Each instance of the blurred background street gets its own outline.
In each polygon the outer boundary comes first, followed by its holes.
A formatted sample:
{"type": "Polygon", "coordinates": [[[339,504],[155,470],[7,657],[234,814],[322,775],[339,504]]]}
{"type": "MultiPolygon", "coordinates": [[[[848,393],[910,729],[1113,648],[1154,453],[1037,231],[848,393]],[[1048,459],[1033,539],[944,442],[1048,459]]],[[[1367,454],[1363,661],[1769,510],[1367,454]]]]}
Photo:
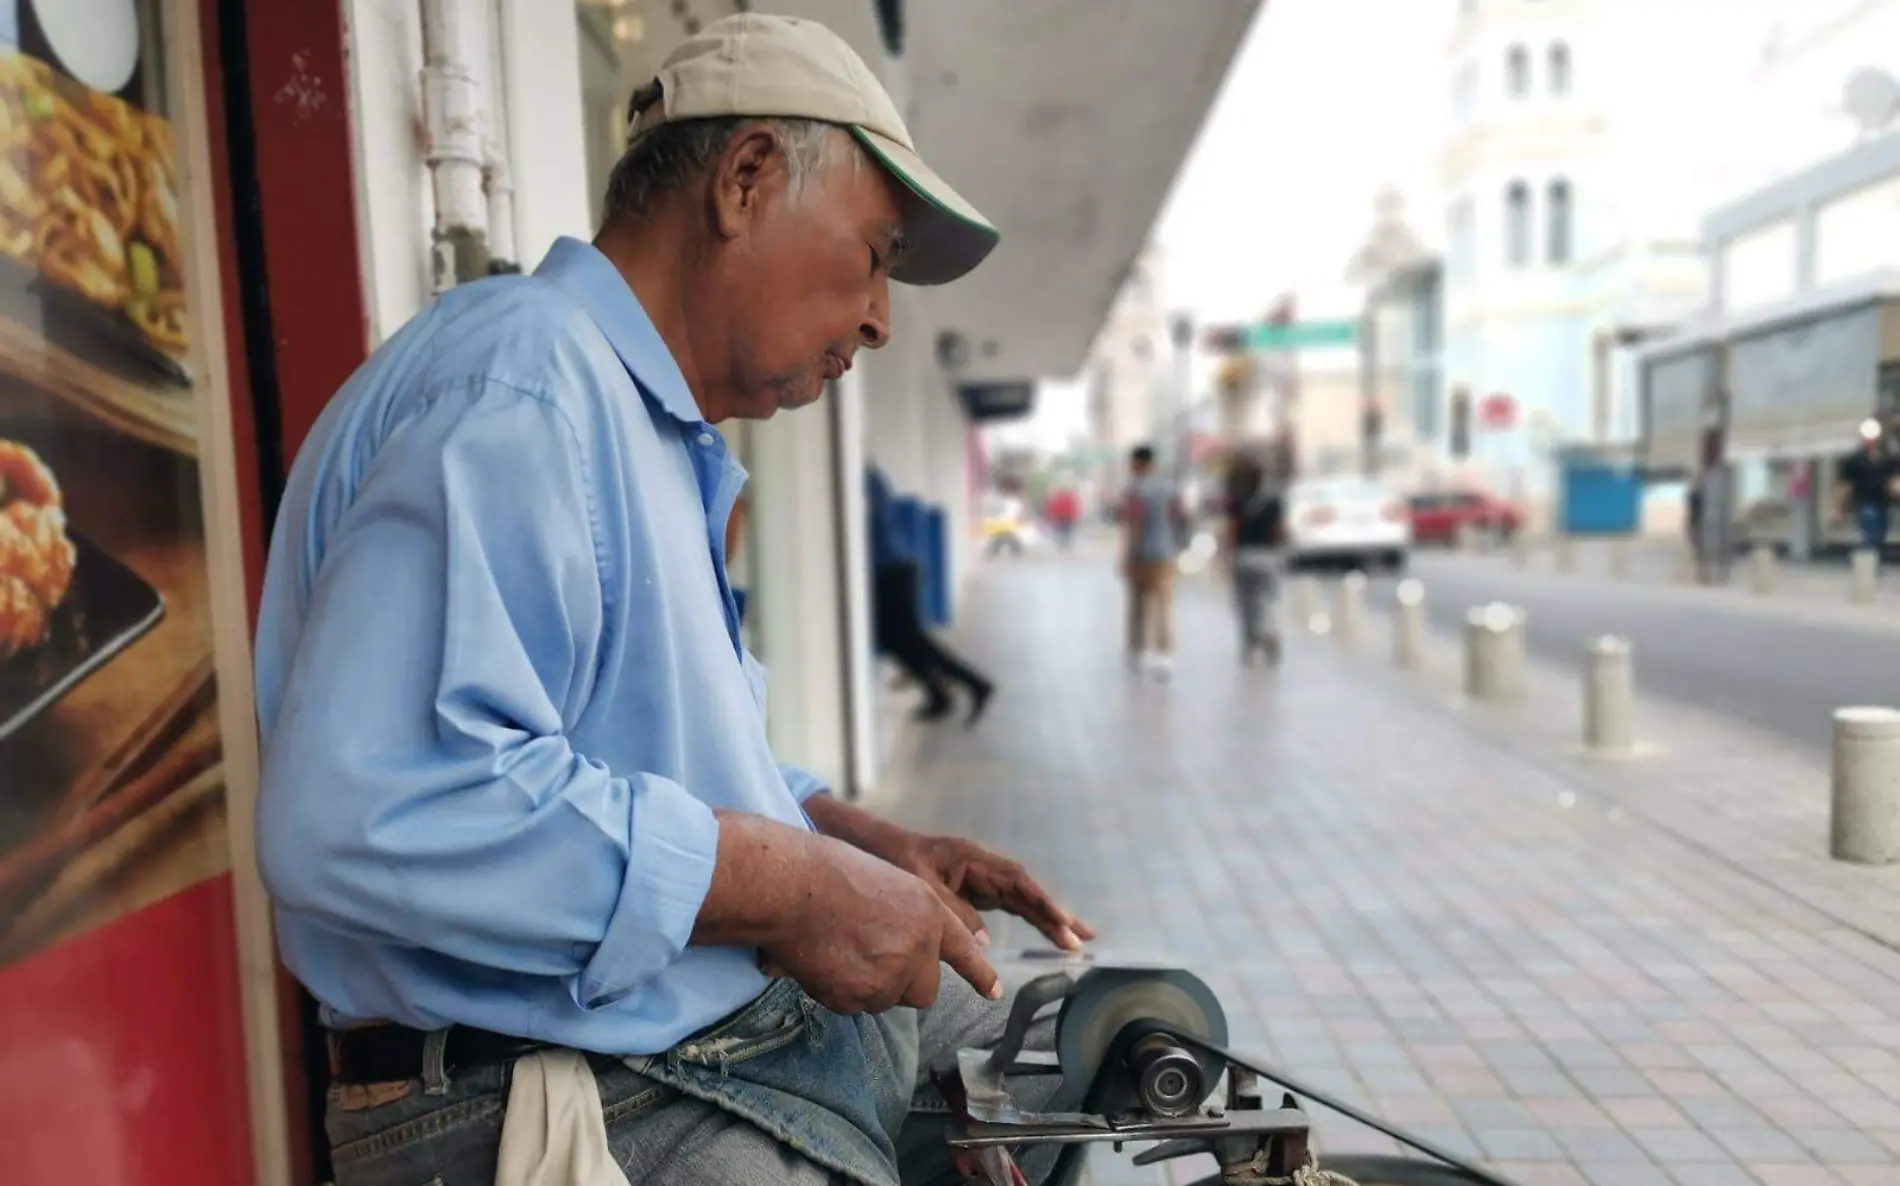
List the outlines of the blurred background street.
{"type": "MultiPolygon", "coordinates": [[[[1011,690],[983,728],[912,735],[881,805],[912,826],[979,837],[1021,856],[1102,929],[1104,946],[1172,952],[1206,977],[1229,1005],[1236,1046],[1498,1167],[1526,1185],[1889,1183],[1900,1180],[1900,924],[1841,915],[1788,888],[1830,872],[1822,834],[1807,828],[1796,853],[1775,865],[1735,848],[1719,819],[1671,827],[1630,806],[1697,817],[1701,805],[1653,766],[1623,765],[1606,791],[1575,752],[1571,704],[1555,739],[1539,735],[1535,706],[1478,718],[1461,703],[1448,635],[1436,670],[1409,677],[1390,669],[1384,625],[1351,644],[1294,628],[1282,668],[1241,667],[1225,588],[1210,579],[1184,582],[1179,594],[1179,661],[1165,686],[1126,670],[1112,551],[1099,541],[1079,551],[989,565],[971,585],[971,622],[957,640],[1011,690]]],[[[1503,577],[1499,566],[1448,559],[1420,567],[1429,589],[1449,604],[1532,589],[1534,653],[1567,656],[1565,606],[1579,623],[1720,621],[1708,608],[1566,587],[1555,577],[1503,577]]],[[[1792,698],[1782,700],[1799,753],[1787,758],[1780,734],[1742,718],[1662,736],[1663,743],[1728,752],[1761,768],[1760,749],[1782,754],[1800,776],[1758,791],[1711,767],[1729,794],[1826,802],[1824,757],[1792,698]]],[[[1344,1120],[1322,1125],[1322,1149],[1385,1149],[1390,1144],[1344,1120]]],[[[1844,895],[1896,896],[1900,870],[1855,874],[1844,895]]],[[[1788,623],[1788,638],[1879,639],[1788,623]]],[[[1093,1161],[1100,1181],[1143,1181],[1101,1156],[1093,1161]]],[[[1704,684],[1688,666],[1687,703],[1704,684]]]]}

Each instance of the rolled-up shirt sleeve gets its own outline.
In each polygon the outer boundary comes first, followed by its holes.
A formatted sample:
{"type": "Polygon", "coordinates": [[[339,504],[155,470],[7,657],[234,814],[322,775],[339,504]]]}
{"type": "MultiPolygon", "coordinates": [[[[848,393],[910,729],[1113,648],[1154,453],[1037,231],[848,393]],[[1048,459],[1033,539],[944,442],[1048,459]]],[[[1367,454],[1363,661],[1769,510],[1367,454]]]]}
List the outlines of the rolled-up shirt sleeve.
{"type": "Polygon", "coordinates": [[[719,825],[708,806],[671,780],[639,771],[611,770],[572,747],[565,728],[592,694],[605,611],[583,455],[562,411],[532,395],[493,385],[447,397],[393,437],[338,525],[316,579],[277,721],[266,741],[258,817],[259,855],[265,881],[280,907],[338,932],[414,947],[500,971],[563,977],[583,1009],[621,1000],[680,956],[712,879],[719,825]]]}
{"type": "Polygon", "coordinates": [[[831,787],[817,776],[797,765],[780,761],[778,766],[787,786],[795,798],[801,805],[815,795],[830,793],[831,787]]]}

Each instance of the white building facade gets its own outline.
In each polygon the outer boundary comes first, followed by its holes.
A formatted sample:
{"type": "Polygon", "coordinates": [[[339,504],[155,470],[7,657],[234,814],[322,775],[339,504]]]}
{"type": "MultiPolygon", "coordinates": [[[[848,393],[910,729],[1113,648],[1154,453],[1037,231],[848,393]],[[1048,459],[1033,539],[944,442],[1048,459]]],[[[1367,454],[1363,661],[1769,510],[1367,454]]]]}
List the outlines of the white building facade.
{"type": "Polygon", "coordinates": [[[1628,440],[1636,434],[1636,384],[1629,349],[1701,303],[1706,281],[1694,235],[1694,219],[1711,198],[1747,174],[1734,140],[1705,135],[1707,116],[1740,89],[1744,66],[1759,47],[1745,33],[1757,22],[1759,3],[1653,5],[1630,0],[1461,0],[1446,52],[1449,117],[1440,168],[1445,250],[1444,384],[1448,413],[1432,421],[1442,431],[1426,447],[1474,480],[1540,507],[1551,496],[1551,454],[1566,444],[1628,440]],[[1451,457],[1456,428],[1467,425],[1469,457],[1451,457]],[[1475,417],[1473,408],[1510,408],[1509,416],[1475,417]]]}

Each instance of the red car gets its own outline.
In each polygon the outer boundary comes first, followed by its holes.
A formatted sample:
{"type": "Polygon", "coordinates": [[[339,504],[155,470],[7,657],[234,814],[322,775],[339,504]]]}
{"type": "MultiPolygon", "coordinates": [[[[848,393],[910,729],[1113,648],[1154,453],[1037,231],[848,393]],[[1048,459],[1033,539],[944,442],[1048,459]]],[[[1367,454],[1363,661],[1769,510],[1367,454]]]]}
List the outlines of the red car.
{"type": "Polygon", "coordinates": [[[1482,492],[1443,492],[1413,495],[1409,501],[1415,544],[1456,543],[1462,530],[1509,539],[1523,526],[1522,512],[1509,503],[1482,492]]]}

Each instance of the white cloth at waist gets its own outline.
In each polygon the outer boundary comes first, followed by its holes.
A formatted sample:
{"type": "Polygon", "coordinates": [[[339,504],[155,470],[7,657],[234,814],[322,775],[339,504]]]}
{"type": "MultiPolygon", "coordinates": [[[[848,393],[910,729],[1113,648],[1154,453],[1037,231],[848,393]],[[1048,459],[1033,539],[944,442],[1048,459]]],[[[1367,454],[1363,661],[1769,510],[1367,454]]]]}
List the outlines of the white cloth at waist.
{"type": "Polygon", "coordinates": [[[630,1186],[609,1149],[602,1104],[595,1075],[584,1054],[568,1049],[548,1049],[516,1060],[501,1135],[495,1186],[630,1186]]]}

